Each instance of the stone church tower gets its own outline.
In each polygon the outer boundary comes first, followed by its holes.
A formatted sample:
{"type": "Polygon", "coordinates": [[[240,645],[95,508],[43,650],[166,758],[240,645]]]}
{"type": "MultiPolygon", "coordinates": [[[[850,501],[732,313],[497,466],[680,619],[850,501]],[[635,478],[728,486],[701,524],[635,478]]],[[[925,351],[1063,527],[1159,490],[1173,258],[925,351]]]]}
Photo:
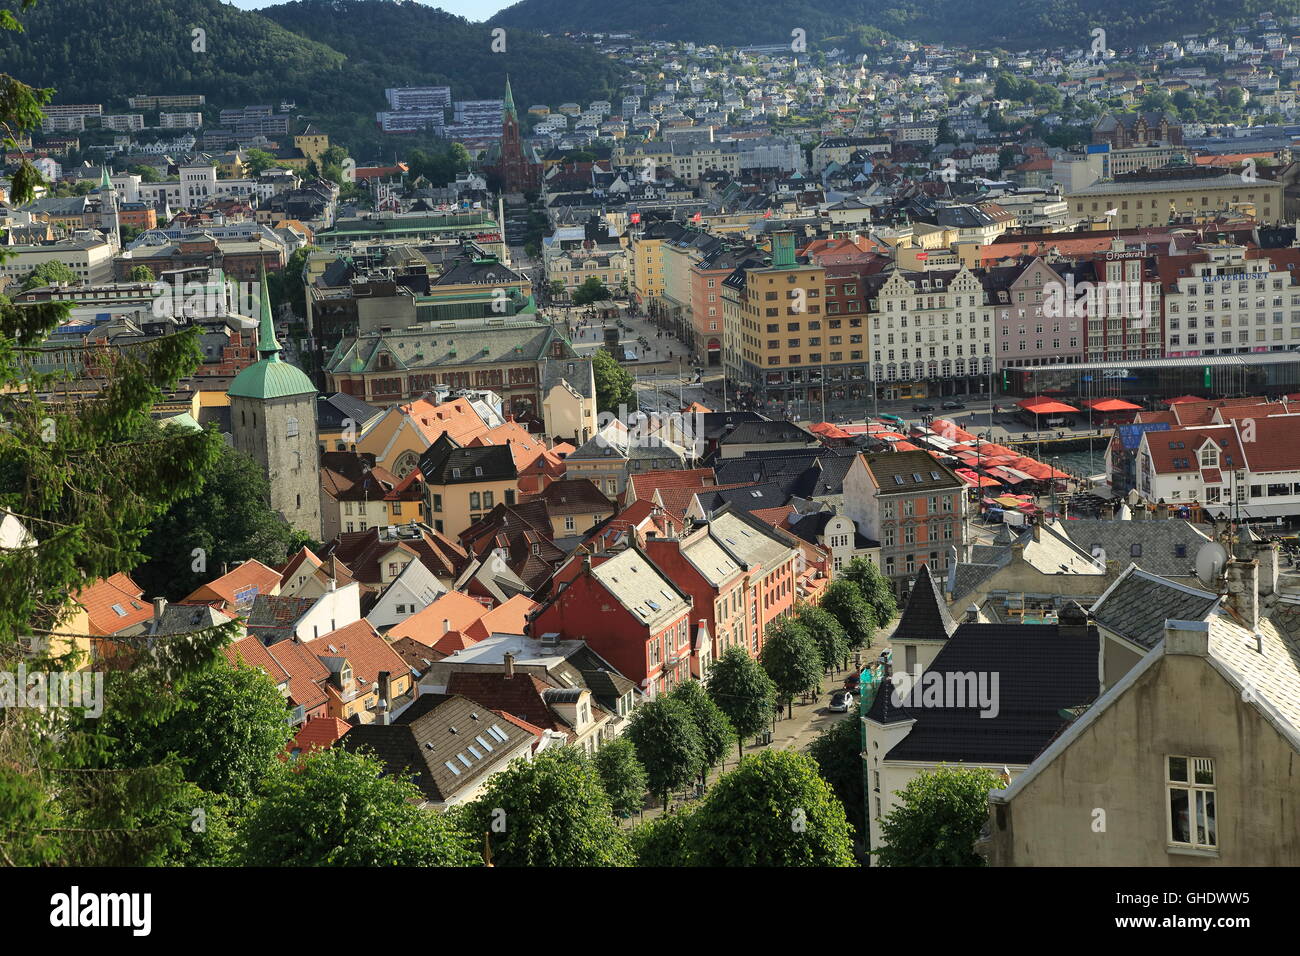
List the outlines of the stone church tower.
{"type": "Polygon", "coordinates": [[[265,271],[260,282],[260,317],[258,347],[262,359],[239,372],[228,389],[234,447],[257,461],[270,482],[269,506],[294,527],[318,541],[322,534],[316,414],[317,390],[305,373],[280,358],[281,347],[275,336],[265,271]]]}
{"type": "Polygon", "coordinates": [[[539,189],[541,181],[541,166],[532,160],[523,147],[519,121],[510,83],[507,75],[504,100],[502,137],[499,144],[490,151],[489,171],[494,172],[500,180],[502,191],[508,193],[522,192],[539,189]]]}

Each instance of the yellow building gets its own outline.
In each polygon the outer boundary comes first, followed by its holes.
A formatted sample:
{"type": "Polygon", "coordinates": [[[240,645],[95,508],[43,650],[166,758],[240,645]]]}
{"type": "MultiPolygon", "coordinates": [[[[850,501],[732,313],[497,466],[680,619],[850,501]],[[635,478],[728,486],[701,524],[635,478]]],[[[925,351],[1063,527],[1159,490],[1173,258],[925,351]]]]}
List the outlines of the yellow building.
{"type": "Polygon", "coordinates": [[[841,317],[825,318],[826,272],[822,267],[797,263],[793,233],[785,231],[772,234],[772,266],[746,271],[744,285],[739,296],[739,329],[733,332],[740,365],[737,380],[753,389],[755,398],[779,402],[821,402],[824,382],[832,386],[830,399],[842,397],[836,392],[850,388],[860,393],[866,368],[865,346],[845,345],[865,335],[840,331],[841,317]]]}
{"type": "Polygon", "coordinates": [[[1249,213],[1263,223],[1278,223],[1283,211],[1283,184],[1258,178],[1251,179],[1240,174],[1225,174],[1203,178],[1110,182],[1102,182],[1065,195],[1071,215],[1082,218],[1106,218],[1109,228],[1129,228],[1164,225],[1173,217],[1208,215],[1227,210],[1249,213]]]}
{"type": "Polygon", "coordinates": [[[328,135],[309,125],[302,133],[295,135],[293,139],[294,145],[309,161],[314,161],[319,169],[321,165],[321,156],[330,147],[328,135]]]}
{"type": "MultiPolygon", "coordinates": [[[[666,234],[659,223],[631,235],[631,262],[630,291],[637,306],[644,310],[648,308],[650,303],[662,298],[665,289],[664,266],[662,244],[666,234]]],[[[673,224],[667,224],[674,234],[680,232],[680,227],[673,224]]]]}

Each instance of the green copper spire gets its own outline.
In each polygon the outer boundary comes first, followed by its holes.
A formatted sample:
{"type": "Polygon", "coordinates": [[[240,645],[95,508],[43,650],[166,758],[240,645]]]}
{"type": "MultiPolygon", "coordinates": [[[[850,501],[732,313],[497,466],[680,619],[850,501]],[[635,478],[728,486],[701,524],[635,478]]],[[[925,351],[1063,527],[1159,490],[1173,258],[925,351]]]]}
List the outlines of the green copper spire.
{"type": "Polygon", "coordinates": [[[102,173],[99,188],[103,190],[111,190],[113,187],[108,172],[107,165],[100,168],[102,173]]]}
{"type": "Polygon", "coordinates": [[[511,86],[508,74],[507,73],[504,103],[504,109],[506,114],[517,121],[517,114],[512,92],[511,86]]]}
{"type": "Polygon", "coordinates": [[[269,296],[269,291],[264,264],[260,276],[260,309],[259,342],[258,350],[265,360],[272,362],[281,362],[280,356],[281,346],[276,339],[269,296]]]}

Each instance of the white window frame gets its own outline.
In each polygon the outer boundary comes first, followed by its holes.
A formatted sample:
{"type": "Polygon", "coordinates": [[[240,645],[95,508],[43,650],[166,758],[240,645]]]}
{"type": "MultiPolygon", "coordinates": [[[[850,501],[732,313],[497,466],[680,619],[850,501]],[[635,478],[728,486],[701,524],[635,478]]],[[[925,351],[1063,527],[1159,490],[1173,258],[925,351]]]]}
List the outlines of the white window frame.
{"type": "Polygon", "coordinates": [[[1165,756],[1165,799],[1167,844],[1171,848],[1217,852],[1219,848],[1217,841],[1217,785],[1214,758],[1175,754],[1165,756]],[[1187,842],[1174,839],[1172,799],[1175,791],[1184,791],[1187,795],[1188,812],[1193,816],[1189,819],[1188,834],[1191,840],[1187,842]],[[1207,816],[1206,834],[1209,841],[1203,842],[1198,839],[1198,828],[1196,819],[1208,804],[1213,809],[1207,816]],[[1172,775],[1172,762],[1175,758],[1186,761],[1187,780],[1175,780],[1172,775]],[[1209,783],[1197,781],[1202,772],[1208,772],[1209,783]]]}

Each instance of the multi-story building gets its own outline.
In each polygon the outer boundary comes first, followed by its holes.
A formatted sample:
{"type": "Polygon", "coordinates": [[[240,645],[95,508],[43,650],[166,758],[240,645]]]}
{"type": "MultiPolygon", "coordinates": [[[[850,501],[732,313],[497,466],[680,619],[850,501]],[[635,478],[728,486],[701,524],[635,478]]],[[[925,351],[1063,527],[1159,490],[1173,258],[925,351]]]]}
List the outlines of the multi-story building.
{"type": "MultiPolygon", "coordinates": [[[[948,269],[909,273],[896,269],[862,278],[870,325],[873,384],[880,399],[891,399],[981,391],[993,369],[993,307],[983,279],[963,265],[953,271],[948,269]]],[[[854,337],[850,328],[850,349],[854,337]]]]}
{"type": "Polygon", "coordinates": [[[386,99],[393,110],[444,110],[452,106],[451,87],[443,86],[389,88],[385,92],[386,99]]]}
{"type": "Polygon", "coordinates": [[[649,313],[664,295],[664,270],[662,245],[664,241],[677,239],[686,230],[680,223],[671,221],[651,223],[629,233],[630,239],[630,289],[632,300],[639,309],[649,313]]]}
{"type": "Polygon", "coordinates": [[[947,570],[951,548],[961,549],[965,542],[965,484],[948,467],[923,450],[857,456],[843,480],[844,513],[855,522],[860,533],[880,544],[881,570],[900,595],[905,592],[921,564],[937,572],[947,570]]]}
{"type": "Polygon", "coordinates": [[[542,413],[542,404],[552,387],[550,364],[585,396],[585,383],[591,379],[590,362],[579,359],[571,344],[550,325],[533,321],[501,319],[475,324],[442,323],[431,327],[343,339],[324,365],[330,392],[341,391],[374,405],[386,406],[416,399],[440,385],[454,391],[461,389],[490,389],[500,394],[507,410],[518,418],[542,413]]]}
{"type": "Polygon", "coordinates": [[[744,282],[740,299],[741,315],[739,379],[754,388],[754,398],[771,406],[787,405],[795,400],[820,401],[826,381],[866,381],[866,347],[832,349],[823,305],[825,300],[826,268],[799,263],[795,257],[794,234],[785,230],[772,235],[772,265],[743,270],[743,281],[736,272],[726,282],[744,282]]]}
{"type": "Polygon", "coordinates": [[[996,319],[997,367],[1081,362],[1084,354],[1085,319],[1072,303],[1065,305],[1066,279],[1040,258],[1034,258],[1027,266],[988,270],[993,276],[988,292],[996,319]],[[1054,288],[1062,289],[1059,297],[1050,300],[1061,303],[1060,309],[1047,305],[1048,316],[1044,314],[1048,292],[1054,288]]]}
{"type": "Polygon", "coordinates": [[[185,129],[196,129],[202,126],[203,116],[201,112],[161,112],[159,126],[166,129],[178,128],[185,129]]]}
{"type": "Polygon", "coordinates": [[[206,102],[205,94],[175,94],[173,95],[141,95],[128,98],[128,104],[131,109],[146,110],[185,109],[204,106],[206,102]]]}
{"type": "Polygon", "coordinates": [[[582,640],[630,680],[634,680],[648,697],[657,697],[692,677],[691,659],[696,650],[692,622],[692,598],[655,567],[641,550],[631,546],[612,556],[596,555],[574,556],[556,575],[557,582],[551,598],[530,618],[531,634],[544,640],[582,640]]]}
{"type": "Polygon", "coordinates": [[[1263,179],[1247,180],[1240,175],[1224,174],[1198,178],[1137,179],[1102,182],[1065,194],[1070,211],[1076,217],[1090,219],[1107,217],[1112,227],[1125,228],[1166,225],[1173,218],[1182,216],[1205,217],[1230,209],[1251,212],[1262,223],[1278,223],[1283,211],[1283,183],[1263,179]]]}
{"type": "Polygon", "coordinates": [[[518,471],[510,448],[504,445],[462,446],[447,433],[438,437],[420,457],[419,466],[424,479],[426,494],[425,510],[434,529],[453,540],[501,503],[512,506],[518,495],[518,471]]]}
{"type": "Polygon", "coordinates": [[[1157,260],[1164,313],[1164,355],[1171,358],[1261,352],[1293,348],[1300,344],[1300,287],[1294,270],[1300,267],[1300,249],[1247,249],[1239,244],[1200,246],[1196,252],[1181,256],[1162,256],[1157,260]]]}
{"type": "Polygon", "coordinates": [[[6,246],[4,260],[0,262],[0,278],[8,277],[19,283],[36,267],[51,262],[59,262],[71,269],[83,283],[100,284],[111,281],[114,249],[110,243],[99,239],[80,238],[28,245],[6,246]]]}

